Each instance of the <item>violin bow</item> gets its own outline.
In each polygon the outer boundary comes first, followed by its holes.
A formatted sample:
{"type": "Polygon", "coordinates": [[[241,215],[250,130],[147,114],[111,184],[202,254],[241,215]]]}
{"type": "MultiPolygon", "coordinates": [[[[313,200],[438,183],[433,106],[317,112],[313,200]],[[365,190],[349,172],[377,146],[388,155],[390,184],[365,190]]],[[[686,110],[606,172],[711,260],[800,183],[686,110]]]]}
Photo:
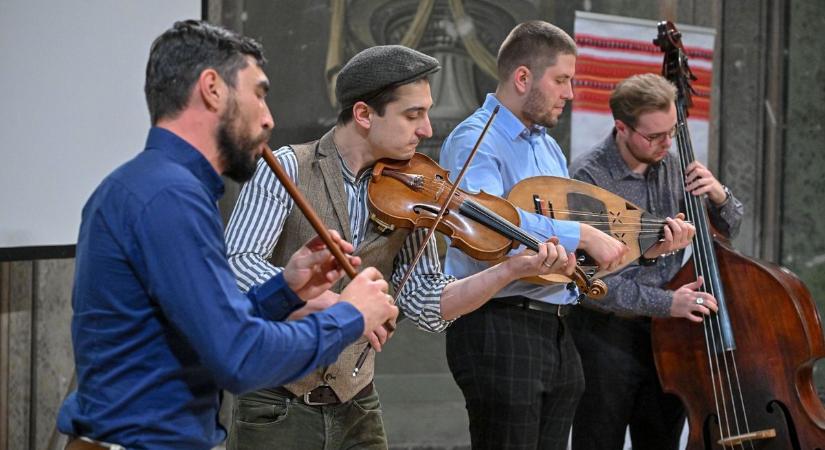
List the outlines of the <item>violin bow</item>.
{"type": "Polygon", "coordinates": [[[499,105],[497,105],[488,119],[474,146],[463,165],[435,219],[433,225],[429,228],[423,244],[417,252],[410,266],[398,286],[393,302],[395,303],[400,296],[401,291],[410,278],[416,266],[423,254],[443,217],[446,212],[453,197],[480,145],[488,129],[499,110],[499,105]]]}
{"type": "MultiPolygon", "coordinates": [[[[418,250],[413,259],[410,265],[396,289],[392,304],[396,304],[404,287],[409,280],[417,265],[427,248],[430,241],[449,206],[459,186],[489,127],[500,109],[499,104],[493,110],[468,157],[464,163],[436,217],[432,225],[428,230],[422,246],[418,250]]],[[[352,372],[353,378],[357,375],[364,363],[368,354],[372,347],[369,345],[361,353],[352,372]]]]}

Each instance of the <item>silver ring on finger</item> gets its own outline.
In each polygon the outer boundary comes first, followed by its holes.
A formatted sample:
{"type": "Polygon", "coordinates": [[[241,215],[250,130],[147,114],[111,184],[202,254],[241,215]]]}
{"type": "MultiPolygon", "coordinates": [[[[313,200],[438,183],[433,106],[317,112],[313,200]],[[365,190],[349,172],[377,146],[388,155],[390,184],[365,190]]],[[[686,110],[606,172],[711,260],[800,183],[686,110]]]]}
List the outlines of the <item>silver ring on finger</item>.
{"type": "Polygon", "coordinates": [[[548,262],[544,261],[543,260],[542,265],[548,268],[552,268],[552,265],[547,263],[548,262]]]}
{"type": "Polygon", "coordinates": [[[703,305],[704,301],[705,300],[701,297],[697,297],[695,300],[695,303],[698,305],[703,305]]]}

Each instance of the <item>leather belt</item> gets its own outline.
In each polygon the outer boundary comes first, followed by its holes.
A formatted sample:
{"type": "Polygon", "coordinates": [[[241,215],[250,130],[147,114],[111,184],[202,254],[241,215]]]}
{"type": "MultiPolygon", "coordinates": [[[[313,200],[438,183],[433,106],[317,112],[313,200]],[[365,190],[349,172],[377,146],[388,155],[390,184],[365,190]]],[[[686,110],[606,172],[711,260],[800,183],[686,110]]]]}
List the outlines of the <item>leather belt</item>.
{"type": "Polygon", "coordinates": [[[519,296],[513,296],[509,297],[500,297],[492,298],[491,301],[496,303],[530,310],[534,310],[553,314],[559,317],[566,317],[572,310],[575,305],[569,304],[561,305],[538,301],[519,296]]]}
{"type": "MultiPolygon", "coordinates": [[[[342,403],[331,387],[327,385],[321,385],[308,392],[301,396],[297,396],[285,388],[276,388],[275,391],[282,395],[286,396],[291,399],[294,399],[309,406],[320,406],[337,405],[342,403]]],[[[374,383],[371,382],[355,395],[351,400],[359,400],[372,394],[374,390],[374,383]]]]}
{"type": "Polygon", "coordinates": [[[83,437],[70,437],[65,447],[65,450],[125,450],[125,448],[119,445],[99,442],[83,437]]]}

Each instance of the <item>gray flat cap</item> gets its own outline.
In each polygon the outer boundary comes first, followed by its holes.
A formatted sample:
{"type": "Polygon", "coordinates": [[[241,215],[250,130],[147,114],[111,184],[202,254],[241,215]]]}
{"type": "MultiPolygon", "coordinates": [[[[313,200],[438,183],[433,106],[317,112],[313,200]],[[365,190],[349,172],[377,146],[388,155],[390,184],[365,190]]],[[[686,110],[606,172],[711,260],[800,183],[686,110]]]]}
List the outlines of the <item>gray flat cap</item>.
{"type": "Polygon", "coordinates": [[[439,70],[440,66],[438,60],[415,50],[399,45],[372,46],[357,54],[346,63],[338,74],[335,91],[338,104],[343,108],[349,108],[358,101],[368,101],[390,86],[406,84],[415,81],[439,70]]]}

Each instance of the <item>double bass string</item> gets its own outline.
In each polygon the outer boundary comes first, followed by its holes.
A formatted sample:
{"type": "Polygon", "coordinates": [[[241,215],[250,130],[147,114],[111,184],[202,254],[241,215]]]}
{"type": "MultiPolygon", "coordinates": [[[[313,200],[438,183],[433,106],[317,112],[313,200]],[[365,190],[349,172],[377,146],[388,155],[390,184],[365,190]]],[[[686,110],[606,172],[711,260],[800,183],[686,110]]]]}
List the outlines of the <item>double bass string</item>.
{"type": "MultiPolygon", "coordinates": [[[[717,382],[716,371],[718,370],[721,376],[721,367],[718,356],[713,349],[717,348],[715,336],[713,332],[713,324],[716,320],[716,314],[711,314],[703,323],[706,350],[707,354],[714,399],[715,407],[717,413],[720,436],[725,436],[724,426],[730,422],[723,417],[727,412],[727,408],[724,404],[724,397],[720,391],[724,391],[721,381],[717,389],[717,382]],[[720,402],[723,404],[720,410],[720,402]]],[[[684,154],[686,151],[681,143],[690,138],[682,132],[682,120],[681,115],[678,119],[680,123],[677,127],[677,140],[680,157],[680,172],[684,180],[687,165],[685,162],[690,156],[684,154]]],[[[703,257],[705,252],[698,249],[704,245],[697,234],[693,241],[696,247],[694,254],[694,274],[697,279],[703,273],[706,262],[703,257]]],[[[697,223],[697,208],[695,204],[696,199],[685,189],[684,196],[687,218],[695,223],[697,227],[701,229],[701,224],[697,223]]],[[[707,287],[704,283],[701,289],[707,291],[707,287]]]]}
{"type": "MultiPolygon", "coordinates": [[[[718,324],[718,317],[712,313],[703,323],[705,342],[712,386],[718,421],[720,436],[730,435],[730,421],[727,416],[728,410],[724,393],[724,383],[722,379],[722,369],[718,354],[714,349],[718,349],[714,329],[714,324],[718,324]],[[715,376],[719,372],[719,377],[715,376]]],[[[707,251],[704,240],[700,238],[709,230],[704,229],[705,224],[697,217],[703,210],[697,199],[686,190],[684,194],[688,219],[692,220],[698,229],[694,242],[696,246],[694,253],[694,270],[696,278],[707,273],[708,262],[706,258],[707,251]]],[[[680,124],[677,128],[678,138],[678,145],[680,156],[680,167],[683,179],[687,169],[687,162],[693,158],[692,152],[685,148],[684,142],[688,142],[689,136],[683,132],[683,118],[680,114],[678,119],[680,124]]],[[[709,286],[704,283],[700,289],[707,292],[709,286]]]]}
{"type": "MultiPolygon", "coordinates": [[[[740,421],[737,403],[741,406],[742,421],[747,434],[750,430],[735,358],[735,346],[725,342],[720,316],[712,313],[703,324],[711,378],[719,428],[720,437],[732,436],[731,425],[737,434],[741,436],[740,421]],[[731,411],[727,410],[729,399],[731,411]],[[722,353],[721,362],[718,353],[722,353]],[[738,392],[739,402],[736,398],[738,392]],[[727,395],[725,388],[727,383],[727,395]]],[[[710,233],[708,217],[702,199],[691,194],[686,190],[685,195],[688,217],[698,228],[696,242],[697,248],[694,253],[695,271],[696,276],[702,275],[705,281],[701,289],[712,294],[716,299],[723,299],[724,295],[713,281],[715,276],[712,272],[718,269],[710,233]]],[[[689,163],[695,159],[686,123],[686,116],[683,108],[677,108],[679,125],[677,129],[677,140],[680,156],[680,166],[683,177],[689,163]]],[[[739,441],[738,446],[744,449],[744,443],[739,441]]],[[[753,442],[748,440],[750,448],[753,448],[753,442]]]]}

